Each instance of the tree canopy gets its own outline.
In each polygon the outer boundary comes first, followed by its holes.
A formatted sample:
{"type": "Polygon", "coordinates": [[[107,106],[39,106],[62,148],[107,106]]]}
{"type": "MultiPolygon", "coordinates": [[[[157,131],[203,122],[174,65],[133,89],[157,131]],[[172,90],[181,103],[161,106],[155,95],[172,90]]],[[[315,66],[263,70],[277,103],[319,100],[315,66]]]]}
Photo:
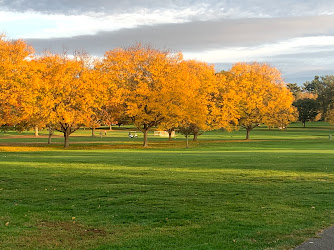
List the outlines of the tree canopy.
{"type": "Polygon", "coordinates": [[[31,109],[27,105],[30,98],[30,92],[25,89],[29,84],[32,77],[29,69],[30,63],[29,61],[33,55],[34,51],[32,47],[27,45],[23,40],[17,40],[13,41],[8,39],[3,35],[0,34],[0,125],[15,125],[27,123],[31,113],[31,109]]]}
{"type": "Polygon", "coordinates": [[[334,108],[334,76],[332,75],[328,75],[324,76],[315,76],[313,80],[309,82],[304,83],[304,89],[308,92],[313,94],[316,95],[316,100],[319,106],[319,108],[322,114],[325,115],[327,111],[334,108]]]}
{"type": "Polygon", "coordinates": [[[294,105],[297,109],[299,113],[299,119],[303,124],[304,128],[307,121],[313,121],[319,112],[319,105],[317,101],[313,99],[306,98],[304,99],[300,99],[295,102],[294,105]]]}
{"type": "MultiPolygon", "coordinates": [[[[181,52],[175,53],[165,50],[161,50],[139,44],[126,48],[118,48],[106,52],[103,58],[95,59],[83,53],[73,55],[45,53],[41,56],[33,55],[34,50],[22,40],[12,41],[1,35],[0,40],[0,125],[11,125],[17,128],[40,127],[48,127],[50,132],[49,142],[54,129],[64,133],[64,146],[69,147],[69,135],[82,126],[95,128],[103,124],[108,124],[130,120],[144,135],[143,145],[148,146],[148,131],[153,128],[159,128],[171,132],[177,129],[187,136],[193,135],[195,141],[203,131],[221,128],[228,130],[236,129],[240,126],[246,128],[248,140],[250,131],[261,124],[283,128],[296,119],[296,110],[292,105],[293,95],[284,83],[278,70],[266,64],[254,63],[237,63],[228,71],[216,73],[213,66],[203,62],[192,60],[184,60],[181,52]]],[[[332,79],[323,78],[330,89],[332,79]]],[[[318,96],[324,96],[315,86],[312,90],[316,89],[318,96]]]]}
{"type": "Polygon", "coordinates": [[[294,111],[291,107],[293,100],[292,94],[285,86],[280,73],[277,69],[265,64],[253,63],[249,64],[243,63],[237,63],[232,68],[228,77],[230,82],[234,83],[235,87],[233,89],[237,94],[238,98],[238,102],[236,106],[237,112],[239,117],[238,124],[246,129],[246,139],[249,139],[250,130],[264,123],[271,126],[282,126],[282,119],[284,119],[283,123],[286,125],[295,119],[291,116],[294,111]]]}

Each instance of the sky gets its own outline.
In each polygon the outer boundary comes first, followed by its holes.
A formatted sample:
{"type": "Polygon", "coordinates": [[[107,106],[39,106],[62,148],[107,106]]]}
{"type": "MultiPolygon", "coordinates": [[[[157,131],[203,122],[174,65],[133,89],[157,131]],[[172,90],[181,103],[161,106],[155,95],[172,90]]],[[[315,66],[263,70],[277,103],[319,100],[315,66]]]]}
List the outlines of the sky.
{"type": "Polygon", "coordinates": [[[334,74],[334,0],[209,0],[205,1],[193,0],[59,0],[0,0],[0,33],[5,33],[11,40],[21,38],[34,47],[37,53],[49,50],[55,53],[84,51],[94,56],[103,56],[106,51],[119,47],[127,47],[140,42],[154,47],[183,53],[185,59],[194,59],[215,65],[215,71],[228,70],[235,62],[254,62],[267,63],[280,70],[285,82],[302,84],[306,81],[310,81],[317,75],[334,74]]]}

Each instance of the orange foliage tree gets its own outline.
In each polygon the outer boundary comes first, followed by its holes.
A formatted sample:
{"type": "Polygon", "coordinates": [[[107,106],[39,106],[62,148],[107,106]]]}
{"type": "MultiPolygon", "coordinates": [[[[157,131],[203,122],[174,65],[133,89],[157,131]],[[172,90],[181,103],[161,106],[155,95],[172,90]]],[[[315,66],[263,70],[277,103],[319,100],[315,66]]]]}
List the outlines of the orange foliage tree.
{"type": "Polygon", "coordinates": [[[34,49],[21,40],[8,40],[5,35],[0,35],[0,126],[4,125],[15,126],[19,127],[28,123],[28,120],[31,114],[31,110],[29,106],[27,106],[27,102],[30,98],[30,92],[25,90],[31,79],[31,73],[29,69],[29,61],[33,55],[34,49]]]}
{"type": "Polygon", "coordinates": [[[267,126],[272,127],[276,127],[281,130],[286,129],[288,125],[292,122],[296,121],[298,118],[298,113],[297,108],[292,105],[294,101],[293,93],[288,89],[285,85],[282,84],[278,85],[273,85],[271,99],[268,105],[268,110],[267,114],[264,118],[264,122],[267,126]]]}
{"type": "Polygon", "coordinates": [[[100,94],[99,82],[96,80],[96,76],[93,68],[89,64],[86,57],[76,56],[72,59],[64,55],[48,54],[38,59],[40,76],[43,83],[38,88],[35,95],[36,105],[40,107],[39,111],[41,118],[49,125],[50,129],[56,129],[64,134],[64,147],[69,147],[69,135],[84,125],[89,125],[92,116],[97,108],[101,105],[99,96],[100,94]]]}
{"type": "Polygon", "coordinates": [[[334,124],[334,109],[331,109],[327,111],[325,115],[325,119],[328,123],[333,124],[334,124]]]}
{"type": "Polygon", "coordinates": [[[181,87],[182,104],[178,107],[181,111],[181,115],[179,118],[179,129],[186,137],[188,141],[188,135],[193,135],[193,140],[197,141],[197,137],[205,131],[212,129],[212,123],[213,119],[211,110],[213,101],[212,97],[216,90],[216,79],[213,65],[209,66],[207,63],[191,60],[187,61],[183,61],[181,65],[179,66],[183,73],[181,87]]]}
{"type": "Polygon", "coordinates": [[[188,140],[188,135],[193,135],[195,141],[202,132],[211,128],[209,124],[209,118],[210,114],[209,109],[209,103],[211,99],[210,93],[213,88],[215,79],[213,67],[208,65],[205,63],[192,60],[187,61],[182,61],[178,63],[173,73],[173,81],[177,84],[169,91],[170,97],[177,105],[166,115],[166,119],[160,124],[159,128],[165,130],[169,133],[169,139],[171,139],[171,133],[177,128],[185,135],[188,140]]]}
{"type": "Polygon", "coordinates": [[[157,126],[171,133],[177,128],[187,137],[192,134],[195,140],[203,131],[222,127],[230,130],[238,126],[244,127],[248,133],[245,139],[249,139],[249,134],[252,129],[262,123],[272,127],[284,128],[292,121],[296,120],[296,109],[292,107],[293,97],[285,85],[278,70],[265,64],[254,63],[250,64],[240,63],[234,64],[230,71],[215,74],[213,66],[193,60],[184,61],[181,53],[173,53],[141,45],[108,51],[102,60],[93,62],[89,56],[81,54],[72,57],[48,53],[41,57],[32,59],[33,49],[21,40],[11,41],[1,34],[0,39],[0,125],[33,126],[48,126],[50,132],[49,141],[54,128],[64,134],[64,146],[69,147],[69,135],[82,126],[96,127],[101,123],[109,124],[128,117],[144,135],[143,146],[148,146],[148,130],[157,126]]]}
{"type": "Polygon", "coordinates": [[[144,137],[143,146],[148,146],[148,133],[149,129],[158,125],[165,120],[170,110],[174,110],[178,103],[174,100],[172,92],[177,87],[173,78],[173,74],[176,64],[181,58],[181,54],[173,54],[167,51],[162,51],[141,45],[137,45],[126,49],[117,49],[106,52],[105,57],[102,64],[108,74],[109,80],[118,90],[123,98],[124,102],[125,113],[133,122],[136,127],[143,133],[144,137]]]}
{"type": "Polygon", "coordinates": [[[126,112],[126,106],[124,101],[126,90],[126,80],[124,79],[122,67],[126,66],[118,63],[124,58],[124,54],[122,50],[116,49],[112,51],[108,51],[103,59],[95,61],[95,71],[98,77],[100,83],[100,87],[104,93],[103,97],[102,105],[98,111],[98,115],[102,123],[109,125],[111,130],[111,125],[115,123],[122,124],[123,119],[127,119],[125,112],[126,112]]]}
{"type": "Polygon", "coordinates": [[[277,69],[265,64],[253,63],[249,64],[243,63],[237,63],[230,69],[230,81],[233,81],[236,87],[235,90],[241,100],[238,103],[239,121],[239,125],[246,129],[246,139],[249,139],[250,131],[261,124],[268,122],[270,125],[278,123],[278,118],[274,115],[278,109],[282,109],[278,112],[286,112],[289,114],[284,125],[294,118],[289,118],[290,114],[294,112],[294,110],[291,106],[293,98],[290,92],[282,85],[284,84],[280,73],[277,69]],[[283,101],[279,98],[284,96],[283,101]]]}
{"type": "Polygon", "coordinates": [[[213,96],[213,105],[211,109],[211,114],[213,118],[212,125],[216,128],[222,128],[230,131],[237,128],[239,122],[240,114],[238,105],[241,101],[242,96],[238,92],[238,83],[232,79],[233,75],[229,72],[223,71],[216,74],[216,91],[213,96]]]}

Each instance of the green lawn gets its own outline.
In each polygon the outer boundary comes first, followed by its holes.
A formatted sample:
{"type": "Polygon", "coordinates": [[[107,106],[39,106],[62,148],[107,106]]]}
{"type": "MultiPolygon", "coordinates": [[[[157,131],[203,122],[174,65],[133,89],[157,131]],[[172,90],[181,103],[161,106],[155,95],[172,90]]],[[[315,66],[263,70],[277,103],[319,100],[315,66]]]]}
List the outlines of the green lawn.
{"type": "Polygon", "coordinates": [[[90,130],[81,130],[71,136],[69,149],[62,149],[62,138],[59,133],[51,146],[47,145],[46,130],[36,139],[31,131],[19,135],[13,132],[1,133],[0,138],[0,244],[2,249],[48,249],[53,248],[76,249],[118,249],[123,248],[146,249],[290,249],[322,229],[334,224],[334,142],[327,139],[334,129],[324,123],[308,123],[306,129],[295,123],[286,131],[269,130],[263,126],[251,132],[251,141],[244,141],[245,131],[237,131],[230,133],[219,131],[208,132],[199,137],[199,142],[191,142],[189,150],[185,148],[185,139],[180,135],[170,143],[164,138],[153,137],[153,131],[149,139],[150,148],[141,148],[142,138],[134,139],[127,138],[127,133],[134,128],[109,131],[103,138],[89,136],[90,130]]]}

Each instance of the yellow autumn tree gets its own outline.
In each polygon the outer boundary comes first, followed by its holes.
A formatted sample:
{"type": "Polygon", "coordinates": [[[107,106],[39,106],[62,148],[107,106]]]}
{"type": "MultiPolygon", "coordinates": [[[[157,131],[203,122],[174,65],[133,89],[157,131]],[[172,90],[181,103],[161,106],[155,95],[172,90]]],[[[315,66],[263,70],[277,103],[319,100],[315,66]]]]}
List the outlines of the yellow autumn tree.
{"type": "Polygon", "coordinates": [[[103,123],[110,126],[110,130],[112,124],[120,122],[125,117],[126,107],[124,99],[126,95],[126,81],[123,74],[124,70],[128,65],[124,63],[119,63],[125,60],[126,55],[123,50],[119,49],[115,49],[106,53],[105,57],[101,60],[96,60],[94,64],[95,71],[99,80],[101,84],[100,87],[104,93],[103,98],[102,104],[100,107],[98,114],[101,121],[103,123]]]}
{"type": "Polygon", "coordinates": [[[171,133],[178,127],[182,133],[183,130],[187,139],[190,134],[194,136],[195,141],[200,133],[210,128],[209,123],[209,118],[210,114],[209,109],[209,103],[211,99],[210,93],[213,89],[215,77],[213,67],[205,63],[193,60],[188,61],[181,61],[175,65],[173,72],[171,72],[172,80],[171,78],[172,83],[166,95],[169,95],[168,99],[172,100],[176,104],[173,109],[170,109],[165,118],[159,126],[159,129],[166,130],[169,134],[169,141],[171,138],[171,133]]]}
{"type": "Polygon", "coordinates": [[[298,113],[297,108],[292,105],[294,101],[293,95],[287,87],[283,83],[278,85],[273,85],[271,99],[268,105],[268,112],[263,121],[267,126],[272,127],[276,127],[281,130],[286,129],[288,125],[292,122],[296,121],[298,118],[298,113]]]}
{"type": "Polygon", "coordinates": [[[96,65],[96,61],[90,61],[88,57],[88,60],[86,59],[90,64],[90,65],[83,66],[86,68],[86,73],[82,75],[82,80],[85,82],[94,82],[95,84],[94,90],[91,94],[97,93],[97,95],[93,96],[95,100],[95,106],[94,104],[91,108],[91,112],[92,111],[88,120],[86,121],[85,126],[91,128],[92,133],[92,137],[94,137],[96,128],[99,128],[103,122],[104,116],[104,111],[103,107],[104,107],[107,101],[107,92],[105,88],[103,86],[102,77],[99,70],[96,70],[95,65],[96,65]]]}
{"type": "Polygon", "coordinates": [[[10,40],[4,35],[0,35],[0,126],[4,125],[15,126],[25,126],[31,114],[31,109],[26,104],[30,97],[27,87],[31,77],[31,73],[29,69],[29,61],[33,55],[34,50],[22,40],[10,40]]]}
{"type": "Polygon", "coordinates": [[[334,109],[331,109],[327,111],[325,115],[325,121],[331,124],[334,124],[334,109]]]}
{"type": "Polygon", "coordinates": [[[144,137],[143,146],[148,146],[148,132],[151,128],[159,125],[166,117],[169,111],[174,109],[177,104],[171,96],[170,91],[175,87],[172,76],[176,64],[180,59],[180,54],[174,54],[167,51],[163,51],[139,44],[135,46],[124,49],[117,49],[106,52],[105,57],[102,64],[109,76],[110,81],[114,82],[114,86],[122,93],[126,115],[130,118],[136,127],[143,133],[144,137]]]}
{"type": "Polygon", "coordinates": [[[285,104],[280,103],[279,94],[283,95],[285,88],[282,87],[283,83],[280,72],[276,69],[266,64],[253,63],[249,64],[245,63],[235,63],[229,72],[230,74],[229,81],[232,81],[236,88],[236,92],[240,99],[238,106],[239,119],[238,124],[246,129],[246,139],[249,139],[250,131],[261,124],[269,121],[272,122],[273,113],[277,111],[277,106],[282,108],[280,112],[291,110],[291,97],[286,94],[285,104]]]}
{"type": "MultiPolygon", "coordinates": [[[[186,72],[183,71],[182,62],[181,60],[178,62],[174,64],[176,65],[171,66],[170,77],[169,75],[170,80],[169,84],[170,84],[168,91],[165,93],[167,98],[175,104],[172,109],[166,110],[168,111],[165,115],[165,117],[159,125],[157,129],[167,131],[169,135],[169,142],[172,138],[172,133],[178,128],[184,114],[183,106],[184,108],[186,103],[187,99],[186,93],[184,92],[185,82],[184,80],[186,76],[186,72]]],[[[181,59],[183,55],[179,54],[181,59]]]]}
{"type": "Polygon", "coordinates": [[[36,103],[40,108],[40,114],[43,118],[46,124],[64,134],[64,147],[69,147],[69,136],[83,125],[89,125],[92,116],[101,103],[98,97],[100,93],[99,82],[96,78],[93,67],[90,67],[86,58],[79,56],[72,58],[65,55],[55,55],[50,53],[38,59],[40,67],[40,73],[43,84],[39,85],[35,97],[36,103]]]}
{"type": "Polygon", "coordinates": [[[40,98],[41,94],[40,91],[40,87],[44,85],[43,76],[42,72],[43,68],[36,58],[32,58],[29,62],[29,76],[30,74],[29,80],[26,85],[24,90],[26,94],[30,98],[26,98],[25,106],[29,109],[29,118],[25,121],[27,122],[27,126],[35,128],[35,136],[39,136],[39,129],[46,126],[44,112],[45,114],[45,108],[37,102],[37,98],[40,98]]]}
{"type": "Polygon", "coordinates": [[[216,91],[216,80],[214,68],[206,63],[193,60],[182,61],[182,65],[178,66],[182,69],[184,75],[181,90],[181,94],[183,98],[183,103],[180,107],[182,116],[181,116],[179,128],[181,132],[185,135],[188,140],[188,135],[193,135],[193,140],[197,141],[197,137],[205,131],[212,129],[212,123],[213,119],[211,111],[213,96],[216,91]]]}
{"type": "Polygon", "coordinates": [[[241,95],[239,95],[237,82],[233,80],[233,75],[229,72],[223,71],[216,74],[216,79],[217,89],[213,96],[213,104],[211,108],[212,121],[212,125],[216,128],[222,128],[228,131],[235,129],[237,129],[239,122],[240,115],[239,108],[239,104],[241,101],[241,95]]]}

